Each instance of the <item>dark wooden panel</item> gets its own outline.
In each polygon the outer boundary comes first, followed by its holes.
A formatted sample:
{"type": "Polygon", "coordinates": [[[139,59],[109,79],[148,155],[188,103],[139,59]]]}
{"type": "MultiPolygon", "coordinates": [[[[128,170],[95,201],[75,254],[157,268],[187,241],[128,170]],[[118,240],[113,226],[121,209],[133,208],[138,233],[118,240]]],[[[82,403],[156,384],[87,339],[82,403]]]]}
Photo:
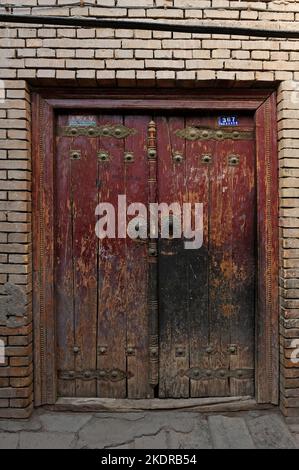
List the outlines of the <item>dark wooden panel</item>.
{"type": "MultiPolygon", "coordinates": [[[[204,232],[203,237],[203,246],[198,249],[185,250],[185,254],[187,262],[188,296],[188,313],[190,337],[189,339],[190,359],[190,368],[210,369],[209,336],[210,336],[209,325],[209,214],[212,209],[209,199],[210,191],[210,168],[213,163],[215,142],[210,140],[208,141],[186,141],[186,178],[184,199],[193,205],[196,203],[202,203],[204,216],[203,225],[204,232]],[[208,164],[204,160],[204,155],[212,158],[208,164]]],[[[209,396],[209,380],[190,380],[190,397],[202,397],[209,396]]],[[[203,126],[212,124],[207,119],[201,118],[194,118],[188,117],[186,120],[186,126],[198,125],[203,126]]]]}
{"type": "MultiPolygon", "coordinates": [[[[254,140],[247,141],[228,139],[190,141],[174,137],[174,130],[171,126],[163,128],[158,120],[158,147],[170,149],[170,143],[162,141],[167,135],[175,152],[177,146],[184,158],[182,163],[170,165],[164,154],[159,166],[159,201],[200,202],[204,203],[204,245],[199,249],[187,250],[179,240],[160,241],[159,263],[161,360],[160,393],[166,389],[166,396],[175,396],[173,383],[179,384],[182,376],[187,380],[186,372],[205,370],[200,379],[191,378],[190,391],[191,396],[215,396],[244,395],[253,393],[253,378],[230,378],[230,368],[235,375],[237,369],[254,369],[253,352],[254,348],[255,258],[255,222],[254,140]],[[237,153],[241,163],[232,167],[229,158],[237,153]],[[178,346],[183,352],[183,357],[178,358],[176,354],[178,346]],[[222,369],[224,373],[223,379],[220,373],[215,378],[215,372],[222,369]],[[230,352],[236,344],[236,355],[230,352]],[[205,155],[210,158],[210,162],[205,164],[205,155]]],[[[217,115],[209,117],[190,117],[185,120],[178,118],[176,128],[200,127],[217,128],[217,115]]],[[[239,130],[252,130],[252,118],[240,117],[239,130]]]]}
{"type": "MultiPolygon", "coordinates": [[[[255,301],[257,272],[256,253],[256,201],[255,148],[254,141],[239,141],[231,142],[228,151],[228,155],[239,155],[239,165],[229,167],[231,183],[232,227],[232,284],[231,288],[233,313],[231,317],[230,336],[230,343],[233,348],[236,344],[236,353],[230,354],[230,369],[255,369],[255,363],[254,351],[255,347],[255,301]]],[[[230,380],[230,392],[232,396],[254,395],[254,379],[232,378],[230,380]]],[[[253,122],[247,124],[253,126],[253,122]]]]}
{"type": "MultiPolygon", "coordinates": [[[[231,194],[231,182],[229,176],[229,169],[226,160],[227,152],[223,143],[217,141],[214,148],[213,161],[210,172],[209,231],[209,252],[210,256],[209,273],[209,314],[210,346],[212,350],[210,357],[211,370],[222,369],[226,370],[229,369],[229,358],[227,354],[227,346],[230,340],[230,315],[232,314],[231,297],[231,281],[232,263],[231,254],[232,232],[232,210],[230,194],[231,194]]],[[[229,387],[229,382],[227,378],[217,378],[209,380],[209,396],[229,396],[230,392],[229,387]]]]}
{"type": "MultiPolygon", "coordinates": [[[[128,398],[148,398],[153,397],[153,390],[149,384],[149,346],[148,291],[148,240],[133,240],[127,236],[126,245],[126,276],[125,297],[124,301],[127,314],[127,368],[133,376],[128,379],[127,388],[128,398]],[[129,351],[133,347],[133,354],[129,351]]],[[[125,139],[125,152],[132,152],[134,161],[125,163],[125,184],[128,207],[130,203],[141,203],[148,207],[148,172],[147,149],[147,130],[150,118],[143,116],[125,116],[124,123],[127,127],[136,129],[136,134],[125,139]]],[[[147,218],[145,213],[145,223],[147,218]]],[[[129,220],[133,217],[129,215],[129,220]]]]}
{"type": "MultiPolygon", "coordinates": [[[[215,164],[212,168],[215,173],[211,175],[212,192],[210,223],[211,227],[210,244],[211,263],[210,268],[210,306],[211,316],[210,320],[211,342],[216,353],[211,355],[212,369],[254,369],[253,351],[254,347],[254,318],[255,286],[254,282],[256,269],[255,258],[255,205],[254,170],[255,162],[253,141],[236,141],[229,139],[215,143],[215,164]],[[235,166],[231,165],[230,160],[234,155],[240,162],[235,166]],[[236,354],[230,351],[236,346],[236,354]]],[[[216,388],[216,394],[244,395],[253,394],[253,379],[232,378],[212,381],[210,392],[213,396],[216,388]]],[[[241,117],[238,130],[253,127],[250,119],[241,117]]]]}
{"type": "MultiPolygon", "coordinates": [[[[189,397],[189,378],[179,372],[189,369],[189,349],[188,345],[189,329],[187,316],[188,308],[188,289],[186,271],[186,260],[183,239],[165,239],[159,238],[159,304],[160,346],[160,364],[159,397],[189,397]]],[[[185,126],[184,118],[171,118],[159,117],[156,121],[157,125],[159,204],[160,203],[170,203],[178,202],[181,206],[184,200],[185,182],[185,141],[174,134],[176,130],[185,126]],[[173,157],[176,151],[183,156],[183,161],[179,163],[174,162],[173,157]]]]}
{"type": "MultiPolygon", "coordinates": [[[[78,352],[72,352],[75,356],[75,371],[87,371],[96,369],[96,339],[97,317],[97,240],[95,232],[95,210],[98,198],[97,191],[97,140],[84,137],[76,137],[71,144],[75,150],[81,149],[81,159],[71,159],[71,193],[72,215],[72,253],[74,292],[73,306],[74,310],[74,346],[78,352]]],[[[96,385],[95,380],[86,380],[76,379],[76,396],[94,396],[96,392],[96,385]]],[[[95,120],[96,116],[90,115],[86,116],[72,115],[73,119],[89,122],[95,120]]]]}
{"type": "MultiPolygon", "coordinates": [[[[56,138],[56,144],[55,167],[55,212],[57,215],[54,228],[55,234],[55,248],[54,246],[55,260],[54,270],[55,278],[55,303],[57,334],[57,366],[58,370],[75,370],[75,359],[73,351],[74,345],[74,313],[73,309],[74,299],[73,248],[72,205],[70,147],[72,147],[72,143],[69,139],[61,138],[56,138]]],[[[67,381],[58,379],[58,394],[61,396],[76,396],[75,387],[75,380],[69,380],[67,381]]],[[[58,116],[57,125],[66,125],[68,121],[68,116],[58,116]]]]}
{"type": "MultiPolygon", "coordinates": [[[[126,238],[106,238],[99,242],[98,313],[98,368],[111,370],[116,369],[126,372],[126,337],[127,315],[125,300],[126,286],[126,238]],[[107,353],[101,354],[99,348],[107,348],[107,353]]],[[[125,193],[125,182],[124,143],[123,139],[114,139],[110,137],[101,137],[98,149],[109,153],[109,162],[99,162],[98,178],[99,182],[99,201],[111,203],[116,209],[118,204],[118,195],[125,193]]],[[[98,382],[98,397],[120,398],[126,397],[126,378],[116,382],[100,380],[98,382]]],[[[123,116],[115,115],[104,115],[98,116],[98,125],[123,124],[123,116]]]]}
{"type": "MultiPolygon", "coordinates": [[[[58,357],[58,370],[65,371],[87,372],[96,368],[96,335],[97,313],[97,241],[94,230],[95,222],[95,217],[94,213],[97,201],[96,171],[97,173],[96,141],[83,137],[57,138],[57,151],[55,164],[56,184],[55,210],[57,215],[55,230],[55,275],[58,357]],[[80,159],[72,159],[70,154],[75,151],[80,152],[80,159]]],[[[59,380],[59,394],[63,396],[95,396],[95,380],[77,380],[59,380]]],[[[70,118],[62,115],[58,120],[58,125],[67,125],[70,118]]],[[[93,116],[78,116],[72,115],[72,118],[89,121],[94,120],[93,116]]]]}
{"type": "MultiPolygon", "coordinates": [[[[150,119],[130,116],[124,122],[127,126],[134,127],[137,132],[126,140],[107,137],[99,139],[86,136],[58,138],[56,197],[57,225],[55,229],[57,234],[56,265],[58,345],[59,370],[88,372],[97,369],[128,371],[128,384],[125,378],[119,381],[98,380],[97,393],[101,396],[123,397],[127,395],[133,398],[152,396],[153,392],[148,382],[148,322],[147,299],[147,243],[133,241],[129,238],[111,238],[98,242],[95,233],[95,208],[99,201],[112,203],[117,213],[118,195],[127,193],[127,203],[142,201],[147,206],[147,188],[148,166],[146,148],[147,126],[150,119]],[[98,151],[107,151],[110,159],[104,163],[97,155],[98,151]],[[131,163],[124,160],[126,150],[134,154],[135,161],[131,163]],[[80,152],[80,159],[71,159],[71,150],[80,152]],[[134,348],[134,354],[125,356],[130,348],[134,348]]],[[[60,394],[66,396],[96,396],[96,380],[77,380],[60,380],[60,394]]],[[[99,118],[99,124],[122,124],[124,119],[118,116],[104,115],[99,118]]],[[[81,123],[97,120],[97,116],[72,114],[71,119],[81,123]]],[[[59,119],[58,125],[67,125],[70,119],[66,116],[59,119]]]]}

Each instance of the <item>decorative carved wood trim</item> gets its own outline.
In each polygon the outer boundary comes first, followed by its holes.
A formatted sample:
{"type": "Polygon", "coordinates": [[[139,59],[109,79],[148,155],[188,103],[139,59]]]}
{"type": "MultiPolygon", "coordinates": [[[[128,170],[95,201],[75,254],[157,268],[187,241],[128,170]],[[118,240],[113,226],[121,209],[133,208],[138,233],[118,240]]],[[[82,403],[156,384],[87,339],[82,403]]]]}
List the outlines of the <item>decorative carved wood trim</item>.
{"type": "Polygon", "coordinates": [[[258,290],[256,316],[257,342],[256,392],[258,403],[269,402],[278,403],[279,358],[278,327],[278,173],[277,140],[276,95],[274,92],[256,112],[256,127],[257,189],[258,221],[257,231],[258,259],[258,290]]]}
{"type": "Polygon", "coordinates": [[[49,104],[39,96],[35,94],[33,98],[33,129],[32,138],[33,160],[33,277],[34,286],[33,295],[34,323],[35,345],[34,351],[35,365],[35,405],[50,404],[55,403],[56,399],[55,339],[54,297],[53,274],[53,178],[53,153],[54,120],[53,111],[49,104]]]}
{"type": "MultiPolygon", "coordinates": [[[[149,316],[149,381],[150,385],[154,387],[158,384],[159,372],[159,348],[158,325],[158,296],[157,269],[157,238],[151,238],[149,244],[149,304],[148,306],[149,316]]],[[[148,180],[149,188],[149,203],[157,203],[157,156],[156,133],[156,125],[154,121],[151,121],[148,126],[148,145],[147,150],[148,154],[149,174],[148,180]]]]}

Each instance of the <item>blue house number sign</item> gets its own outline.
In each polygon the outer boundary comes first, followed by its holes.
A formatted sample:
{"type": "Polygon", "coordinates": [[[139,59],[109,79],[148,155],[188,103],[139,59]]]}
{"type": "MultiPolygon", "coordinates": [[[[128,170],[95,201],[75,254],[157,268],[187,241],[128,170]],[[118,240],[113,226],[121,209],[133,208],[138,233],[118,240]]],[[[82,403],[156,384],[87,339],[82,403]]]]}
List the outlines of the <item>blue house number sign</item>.
{"type": "Polygon", "coordinates": [[[235,116],[220,116],[218,119],[218,125],[221,126],[238,126],[239,124],[238,118],[235,116]]]}

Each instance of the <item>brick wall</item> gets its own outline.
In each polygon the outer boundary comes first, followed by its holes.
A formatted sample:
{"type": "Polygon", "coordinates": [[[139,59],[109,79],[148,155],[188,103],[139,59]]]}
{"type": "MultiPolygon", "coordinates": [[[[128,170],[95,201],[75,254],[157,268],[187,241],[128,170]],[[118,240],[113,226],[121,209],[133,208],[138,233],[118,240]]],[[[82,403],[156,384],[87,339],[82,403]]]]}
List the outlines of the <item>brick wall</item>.
{"type": "Polygon", "coordinates": [[[31,275],[31,232],[30,181],[31,177],[30,146],[30,98],[26,83],[19,80],[5,80],[5,89],[2,94],[0,108],[0,259],[0,339],[4,340],[6,347],[6,364],[0,364],[0,416],[25,416],[31,411],[32,395],[32,316],[31,293],[32,288],[31,275]]]}
{"type": "MultiPolygon", "coordinates": [[[[205,86],[218,80],[218,86],[259,86],[259,82],[279,83],[278,107],[280,184],[280,251],[281,405],[287,416],[299,416],[299,368],[290,362],[292,339],[299,337],[299,163],[297,156],[299,147],[299,85],[299,40],[273,40],[215,35],[197,35],[162,32],[34,26],[0,25],[0,77],[4,82],[4,96],[0,96],[0,320],[0,337],[7,346],[7,361],[0,366],[0,416],[23,417],[29,414],[32,408],[32,340],[31,230],[30,97],[29,85],[33,83],[50,86],[68,85],[73,86],[193,86],[205,86]]],[[[89,0],[90,6],[79,7],[76,0],[16,0],[11,2],[25,7],[13,9],[15,13],[54,15],[104,16],[108,18],[153,19],[189,23],[209,21],[218,24],[273,28],[297,29],[299,20],[299,1],[291,0],[262,1],[192,0],[89,0]]]]}

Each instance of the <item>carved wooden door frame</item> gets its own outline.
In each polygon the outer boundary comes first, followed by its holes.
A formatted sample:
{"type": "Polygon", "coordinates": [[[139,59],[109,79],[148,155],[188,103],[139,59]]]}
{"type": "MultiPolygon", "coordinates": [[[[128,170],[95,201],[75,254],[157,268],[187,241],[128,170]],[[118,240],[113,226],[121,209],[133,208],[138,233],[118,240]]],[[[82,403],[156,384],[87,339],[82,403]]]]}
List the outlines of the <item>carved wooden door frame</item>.
{"type": "Polygon", "coordinates": [[[273,90],[254,89],[248,90],[230,90],[208,89],[195,91],[185,90],[147,90],[104,89],[80,90],[64,89],[54,90],[34,89],[33,94],[32,128],[33,176],[33,308],[34,330],[34,383],[35,405],[55,404],[57,400],[55,353],[56,345],[54,299],[54,227],[53,203],[54,199],[54,153],[55,113],[59,110],[71,110],[75,109],[88,110],[114,109],[118,111],[125,110],[158,110],[162,112],[166,110],[212,110],[227,110],[231,111],[246,110],[254,113],[256,130],[257,218],[257,240],[258,256],[256,326],[256,353],[255,398],[258,403],[278,403],[279,387],[278,284],[278,176],[276,94],[273,90]]]}

